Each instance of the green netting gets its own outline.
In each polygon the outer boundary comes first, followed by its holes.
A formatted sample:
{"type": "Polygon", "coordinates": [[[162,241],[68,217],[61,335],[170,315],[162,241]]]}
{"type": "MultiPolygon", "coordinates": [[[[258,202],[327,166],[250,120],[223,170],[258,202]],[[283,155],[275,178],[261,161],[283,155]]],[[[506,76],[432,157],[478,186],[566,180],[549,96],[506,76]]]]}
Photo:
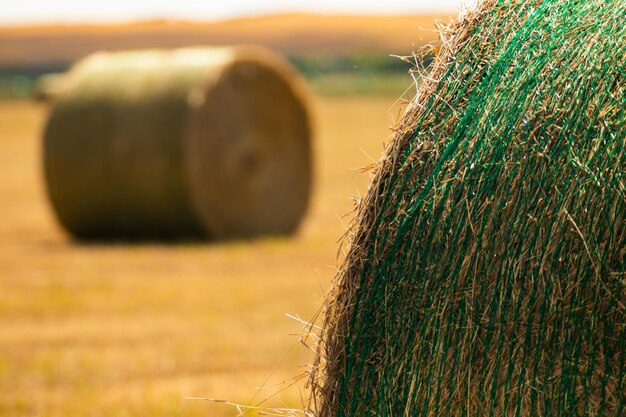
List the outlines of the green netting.
{"type": "Polygon", "coordinates": [[[364,201],[358,209],[349,251],[330,301],[311,382],[313,386],[313,413],[323,416],[621,416],[626,405],[626,227],[626,1],[585,0],[484,1],[444,36],[442,50],[430,77],[408,111],[364,201]]]}

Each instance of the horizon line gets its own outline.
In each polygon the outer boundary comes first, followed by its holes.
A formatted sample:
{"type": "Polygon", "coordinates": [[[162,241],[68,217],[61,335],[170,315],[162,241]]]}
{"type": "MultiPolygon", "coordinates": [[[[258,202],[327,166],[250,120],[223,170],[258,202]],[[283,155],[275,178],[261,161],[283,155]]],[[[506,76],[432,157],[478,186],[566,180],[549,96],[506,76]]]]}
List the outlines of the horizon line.
{"type": "Polygon", "coordinates": [[[96,18],[66,19],[40,19],[17,21],[0,21],[0,28],[14,29],[27,28],[63,27],[100,26],[118,26],[147,24],[151,23],[174,24],[188,23],[193,24],[215,24],[278,17],[298,16],[321,17],[386,17],[390,18],[397,17],[409,17],[413,16],[420,17],[442,17],[449,16],[453,17],[458,14],[458,10],[427,10],[407,12],[363,12],[353,11],[337,12],[331,11],[327,12],[313,11],[291,11],[245,14],[213,19],[207,18],[195,18],[186,16],[174,17],[149,16],[124,19],[113,18],[109,19],[96,18]]]}

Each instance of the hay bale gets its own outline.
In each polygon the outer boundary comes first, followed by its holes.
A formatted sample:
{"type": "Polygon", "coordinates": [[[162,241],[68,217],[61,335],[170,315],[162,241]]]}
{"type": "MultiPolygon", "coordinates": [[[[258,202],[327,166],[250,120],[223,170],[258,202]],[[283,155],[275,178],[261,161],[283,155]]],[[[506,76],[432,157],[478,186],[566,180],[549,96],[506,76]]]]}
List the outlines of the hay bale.
{"type": "Polygon", "coordinates": [[[620,416],[626,408],[626,225],[626,3],[597,0],[487,0],[444,34],[442,51],[398,129],[365,200],[359,205],[350,247],[329,302],[312,376],[312,413],[317,416],[620,416]]]}
{"type": "Polygon", "coordinates": [[[45,176],[50,199],[60,221],[67,230],[80,238],[143,238],[207,236],[217,239],[293,233],[306,211],[311,185],[311,129],[302,82],[290,66],[270,52],[255,48],[190,48],[171,51],[156,50],[95,54],[78,63],[64,80],[64,91],[55,102],[45,130],[44,141],[45,176]]]}

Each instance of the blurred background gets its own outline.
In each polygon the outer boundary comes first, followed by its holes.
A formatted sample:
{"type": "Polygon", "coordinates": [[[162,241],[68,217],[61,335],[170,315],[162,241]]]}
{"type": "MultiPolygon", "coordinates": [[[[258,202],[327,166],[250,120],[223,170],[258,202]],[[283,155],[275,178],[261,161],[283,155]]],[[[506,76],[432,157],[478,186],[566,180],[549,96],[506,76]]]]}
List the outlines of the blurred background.
{"type": "Polygon", "coordinates": [[[338,242],[346,230],[354,197],[366,192],[370,178],[364,167],[376,163],[390,137],[390,129],[402,114],[403,102],[415,93],[416,74],[410,75],[411,64],[395,56],[413,56],[410,60],[426,67],[431,58],[424,46],[436,41],[435,21],[447,22],[458,13],[460,1],[392,0],[370,4],[349,0],[286,1],[281,0],[210,1],[56,1],[24,0],[4,6],[0,15],[0,285],[0,416],[236,416],[237,412],[223,405],[183,399],[209,396],[251,405],[300,407],[311,353],[297,341],[303,325],[285,314],[308,320],[316,314],[341,259],[338,242]],[[315,181],[310,208],[297,236],[228,243],[76,243],[59,227],[47,200],[41,165],[41,137],[50,104],[34,100],[41,77],[66,71],[75,61],[95,51],[241,44],[266,46],[286,57],[302,75],[313,92],[315,181]]]}

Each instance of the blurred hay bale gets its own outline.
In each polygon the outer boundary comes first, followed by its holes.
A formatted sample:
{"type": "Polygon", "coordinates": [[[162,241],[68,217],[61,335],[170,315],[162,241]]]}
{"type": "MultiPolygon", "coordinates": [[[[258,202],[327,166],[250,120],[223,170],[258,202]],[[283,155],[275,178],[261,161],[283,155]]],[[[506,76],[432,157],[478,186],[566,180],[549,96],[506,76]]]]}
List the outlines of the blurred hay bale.
{"type": "Polygon", "coordinates": [[[626,125],[626,3],[595,0],[485,0],[443,34],[442,49],[429,76],[401,122],[366,198],[359,204],[348,254],[328,303],[317,358],[312,370],[312,414],[319,416],[621,416],[626,408],[626,125]]]}
{"type": "Polygon", "coordinates": [[[95,54],[77,63],[64,80],[63,91],[54,104],[44,133],[44,167],[49,196],[60,222],[73,234],[82,238],[145,238],[207,236],[217,239],[293,233],[301,222],[308,203],[312,179],[311,128],[303,84],[294,70],[279,57],[263,49],[246,48],[192,48],[169,51],[153,50],[95,54]]]}

